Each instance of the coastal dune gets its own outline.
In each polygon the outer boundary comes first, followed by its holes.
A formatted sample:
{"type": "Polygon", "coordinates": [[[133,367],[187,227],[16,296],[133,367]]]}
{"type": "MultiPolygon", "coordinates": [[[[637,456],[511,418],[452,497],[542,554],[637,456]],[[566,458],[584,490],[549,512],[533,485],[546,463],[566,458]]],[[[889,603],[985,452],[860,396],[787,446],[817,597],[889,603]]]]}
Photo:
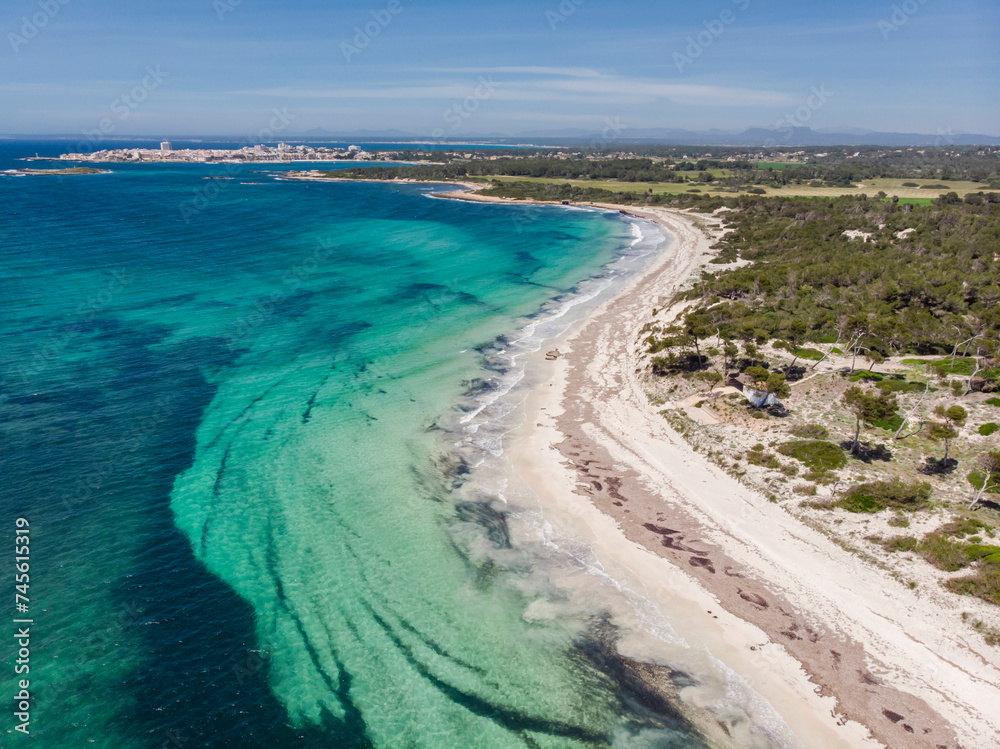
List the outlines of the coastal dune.
{"type": "MultiPolygon", "coordinates": [[[[905,586],[845,550],[724,473],[692,449],[647,400],[637,374],[641,371],[640,330],[711,256],[712,237],[697,225],[707,221],[661,208],[629,209],[630,214],[657,223],[676,239],[620,294],[599,307],[534,358],[539,385],[530,397],[523,427],[509,437],[515,472],[532,488],[552,523],[572,526],[572,532],[590,543],[597,557],[629,569],[663,607],[682,612],[673,623],[682,637],[705,648],[765,697],[807,747],[983,747],[1000,745],[1000,718],[995,707],[1000,679],[1000,659],[994,651],[953,626],[953,612],[935,611],[905,586]]],[[[447,197],[477,199],[467,193],[451,193],[447,197]]]]}

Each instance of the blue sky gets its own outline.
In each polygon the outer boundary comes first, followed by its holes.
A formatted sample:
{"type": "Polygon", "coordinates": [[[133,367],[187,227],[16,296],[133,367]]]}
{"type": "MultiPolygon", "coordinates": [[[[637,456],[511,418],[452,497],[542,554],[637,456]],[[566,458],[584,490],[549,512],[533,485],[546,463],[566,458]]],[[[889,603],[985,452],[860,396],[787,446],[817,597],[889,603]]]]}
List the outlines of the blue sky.
{"type": "Polygon", "coordinates": [[[673,127],[692,129],[770,127],[792,115],[796,123],[816,128],[854,127],[907,132],[1000,133],[1000,4],[994,0],[847,0],[817,3],[800,0],[738,0],[633,2],[629,0],[507,0],[489,3],[440,0],[40,0],[5,0],[0,16],[0,133],[80,133],[102,128],[116,135],[206,134],[251,135],[283,116],[290,134],[321,127],[333,131],[395,128],[432,137],[535,130],[673,127]]]}

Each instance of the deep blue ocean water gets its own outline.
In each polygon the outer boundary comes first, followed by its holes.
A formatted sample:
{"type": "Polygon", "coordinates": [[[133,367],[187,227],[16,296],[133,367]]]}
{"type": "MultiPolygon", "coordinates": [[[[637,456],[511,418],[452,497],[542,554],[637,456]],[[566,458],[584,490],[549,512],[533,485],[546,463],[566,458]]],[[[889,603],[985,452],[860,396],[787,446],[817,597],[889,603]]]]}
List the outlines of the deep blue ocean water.
{"type": "MultiPolygon", "coordinates": [[[[597,612],[571,620],[526,618],[532,598],[520,583],[532,562],[513,547],[502,509],[492,497],[470,498],[459,490],[471,468],[455,449],[451,430],[476,394],[491,386],[486,352],[554,300],[564,300],[633,243],[632,226],[610,213],[467,204],[428,198],[434,187],[280,181],[268,166],[113,165],[111,175],[0,178],[0,539],[12,550],[16,517],[31,523],[32,745],[46,747],[363,747],[700,746],[696,733],[673,707],[633,687],[605,651],[597,612]]],[[[0,170],[26,166],[20,156],[61,152],[65,144],[0,142],[0,170]]],[[[14,695],[13,649],[5,645],[0,693],[14,695]]],[[[20,745],[9,720],[2,728],[3,747],[20,745]]]]}

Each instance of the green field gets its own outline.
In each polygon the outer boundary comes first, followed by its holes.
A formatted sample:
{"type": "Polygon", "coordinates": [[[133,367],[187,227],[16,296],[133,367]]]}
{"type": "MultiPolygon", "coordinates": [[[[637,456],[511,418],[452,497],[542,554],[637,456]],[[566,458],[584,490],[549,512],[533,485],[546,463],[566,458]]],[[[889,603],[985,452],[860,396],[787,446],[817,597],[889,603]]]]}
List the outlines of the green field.
{"type": "Polygon", "coordinates": [[[721,190],[716,187],[695,182],[691,183],[668,183],[626,182],[610,180],[589,180],[569,179],[557,180],[549,178],[540,178],[509,176],[490,176],[492,177],[476,178],[476,181],[488,182],[493,180],[501,182],[527,182],[557,184],[568,184],[579,187],[601,189],[616,192],[645,192],[652,189],[653,194],[675,194],[684,193],[693,188],[697,188],[704,192],[721,193],[721,190]]]}
{"type": "MultiPolygon", "coordinates": [[[[934,180],[874,179],[861,183],[864,187],[811,187],[804,185],[790,185],[780,188],[761,186],[769,196],[833,197],[843,195],[853,195],[868,194],[871,198],[879,191],[900,197],[900,204],[930,205],[936,197],[954,191],[963,196],[971,192],[996,192],[979,183],[954,181],[949,183],[946,190],[932,190],[902,187],[902,182],[914,182],[918,184],[942,184],[934,180]]],[[[721,195],[733,195],[720,186],[695,182],[677,183],[628,182],[612,180],[593,180],[538,178],[511,176],[477,177],[476,181],[490,181],[513,182],[520,181],[556,184],[570,184],[578,187],[603,189],[613,192],[645,192],[650,189],[653,194],[681,194],[696,188],[704,194],[721,195]]]]}

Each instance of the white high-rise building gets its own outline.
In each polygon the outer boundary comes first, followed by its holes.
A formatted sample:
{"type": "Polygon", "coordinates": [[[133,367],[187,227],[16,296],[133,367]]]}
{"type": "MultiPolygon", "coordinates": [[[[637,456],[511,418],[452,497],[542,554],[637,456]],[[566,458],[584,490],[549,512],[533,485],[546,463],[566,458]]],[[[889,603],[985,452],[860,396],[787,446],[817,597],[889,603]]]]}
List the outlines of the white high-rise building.
{"type": "Polygon", "coordinates": [[[171,142],[165,141],[160,143],[161,154],[166,154],[172,152],[172,147],[171,142]]]}

